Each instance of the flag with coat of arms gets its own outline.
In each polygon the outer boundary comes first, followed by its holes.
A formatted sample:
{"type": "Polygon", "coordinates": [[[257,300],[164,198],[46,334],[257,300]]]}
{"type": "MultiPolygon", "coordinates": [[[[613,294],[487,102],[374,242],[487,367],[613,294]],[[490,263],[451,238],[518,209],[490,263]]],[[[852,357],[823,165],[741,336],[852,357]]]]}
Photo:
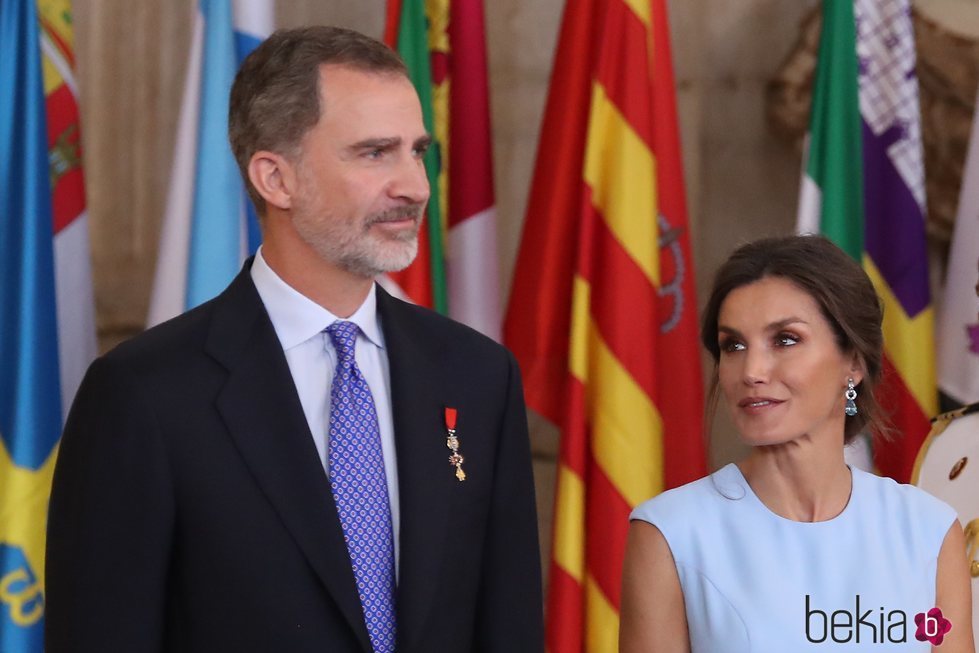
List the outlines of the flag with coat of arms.
{"type": "Polygon", "coordinates": [[[937,411],[934,327],[934,313],[930,296],[925,231],[926,204],[914,35],[909,0],[824,0],[823,23],[814,85],[807,151],[798,216],[799,231],[823,234],[863,265],[883,303],[884,361],[878,399],[899,437],[889,439],[874,439],[872,464],[880,473],[908,483],[918,450],[929,430],[929,420],[937,411]]]}
{"type": "Polygon", "coordinates": [[[82,376],[96,352],[93,292],[74,61],[72,13],[69,0],[4,0],[0,5],[0,280],[0,651],[7,653],[43,652],[45,527],[51,480],[63,422],[82,376]]]}

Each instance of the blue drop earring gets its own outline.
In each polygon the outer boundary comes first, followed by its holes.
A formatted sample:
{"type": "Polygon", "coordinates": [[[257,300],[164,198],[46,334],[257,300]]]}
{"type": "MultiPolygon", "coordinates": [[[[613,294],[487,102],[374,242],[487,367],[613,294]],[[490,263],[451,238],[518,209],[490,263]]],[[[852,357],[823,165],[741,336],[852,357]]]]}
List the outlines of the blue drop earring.
{"type": "Polygon", "coordinates": [[[858,414],[858,409],[855,400],[857,396],[853,379],[849,377],[847,384],[847,389],[844,394],[846,399],[845,410],[845,415],[852,417],[858,414]]]}

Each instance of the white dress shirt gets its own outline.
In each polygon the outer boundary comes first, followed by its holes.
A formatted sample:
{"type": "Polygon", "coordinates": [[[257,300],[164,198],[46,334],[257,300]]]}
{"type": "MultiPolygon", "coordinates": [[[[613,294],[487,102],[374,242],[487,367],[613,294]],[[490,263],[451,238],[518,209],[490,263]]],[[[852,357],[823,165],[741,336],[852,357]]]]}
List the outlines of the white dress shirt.
{"type": "MultiPolygon", "coordinates": [[[[323,331],[339,318],[287,284],[268,266],[259,247],[251,269],[251,277],[270,318],[283,350],[322,465],[329,475],[328,438],[331,389],[337,362],[337,355],[330,336],[323,331]]],[[[378,420],[391,511],[396,572],[399,564],[399,545],[400,519],[397,469],[391,401],[389,364],[379,317],[376,308],[376,286],[372,285],[365,302],[346,320],[356,323],[360,330],[356,342],[356,363],[371,389],[378,420]]]]}

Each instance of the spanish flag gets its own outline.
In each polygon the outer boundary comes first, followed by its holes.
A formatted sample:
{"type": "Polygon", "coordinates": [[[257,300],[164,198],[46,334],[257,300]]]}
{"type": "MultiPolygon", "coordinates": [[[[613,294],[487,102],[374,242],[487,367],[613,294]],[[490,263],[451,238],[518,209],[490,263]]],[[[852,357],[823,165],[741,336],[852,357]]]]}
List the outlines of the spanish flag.
{"type": "Polygon", "coordinates": [[[621,577],[629,511],[641,501],[706,474],[702,426],[702,380],[697,335],[697,312],[678,132],[665,0],[569,0],[565,11],[538,152],[537,162],[504,332],[505,343],[514,351],[523,371],[528,406],[560,427],[561,437],[548,601],[548,648],[551,653],[616,652],[621,577]]]}

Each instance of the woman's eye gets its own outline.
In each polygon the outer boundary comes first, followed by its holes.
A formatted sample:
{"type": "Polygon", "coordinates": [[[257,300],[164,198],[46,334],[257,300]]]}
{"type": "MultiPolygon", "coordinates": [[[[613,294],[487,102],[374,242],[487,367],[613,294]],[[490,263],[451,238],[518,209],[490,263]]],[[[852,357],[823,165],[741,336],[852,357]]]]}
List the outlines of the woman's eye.
{"type": "Polygon", "coordinates": [[[797,344],[799,340],[795,335],[786,333],[776,335],[776,344],[780,346],[791,346],[797,344]]]}
{"type": "Polygon", "coordinates": [[[733,352],[742,351],[746,348],[743,342],[735,340],[725,340],[720,343],[720,347],[721,351],[730,353],[733,352]]]}

